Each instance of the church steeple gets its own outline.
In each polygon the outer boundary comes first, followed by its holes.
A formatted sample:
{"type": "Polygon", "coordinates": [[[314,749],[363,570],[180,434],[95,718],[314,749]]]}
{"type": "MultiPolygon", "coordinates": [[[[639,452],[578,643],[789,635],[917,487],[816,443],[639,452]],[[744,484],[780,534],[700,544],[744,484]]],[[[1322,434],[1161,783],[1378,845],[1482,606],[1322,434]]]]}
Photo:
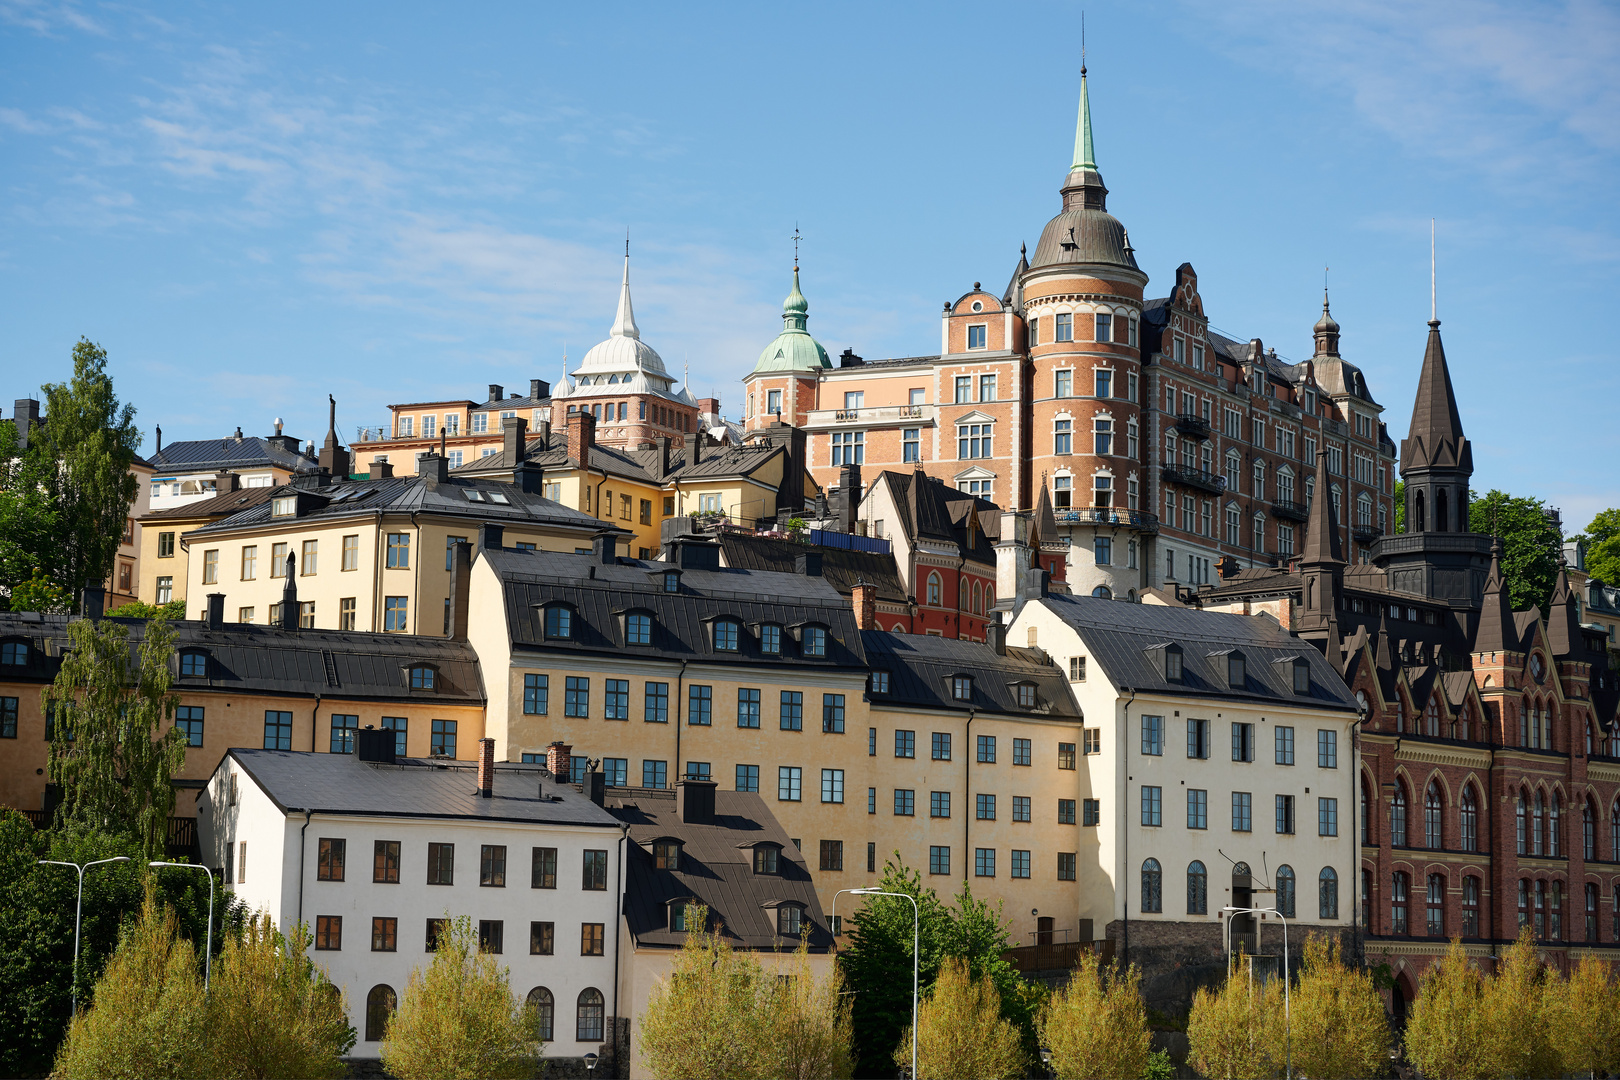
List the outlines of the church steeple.
{"type": "Polygon", "coordinates": [[[621,294],[613,326],[610,332],[610,337],[624,337],[639,340],[639,330],[634,318],[629,281],[629,244],[627,239],[621,294]]]}
{"type": "Polygon", "coordinates": [[[1336,610],[1342,585],[1345,563],[1337,516],[1334,510],[1327,463],[1328,452],[1324,446],[1318,453],[1314,490],[1300,562],[1302,581],[1302,603],[1297,626],[1314,639],[1321,635],[1321,646],[1331,662],[1338,664],[1342,660],[1334,651],[1338,641],[1336,610]]]}
{"type": "Polygon", "coordinates": [[[1468,493],[1472,467],[1471,446],[1463,430],[1441,338],[1438,319],[1429,320],[1429,333],[1408,434],[1400,446],[1401,474],[1406,483],[1408,532],[1468,532],[1468,493]]]}
{"type": "Polygon", "coordinates": [[[1081,84],[1073,160],[1070,171],[1061,189],[1064,209],[1084,208],[1105,211],[1107,189],[1097,169],[1086,70],[1083,63],[1081,71],[1081,84]]]}
{"type": "Polygon", "coordinates": [[[1088,93],[1086,69],[1083,64],[1081,71],[1081,84],[1075,143],[1074,159],[1070,169],[1096,169],[1093,135],[1088,93]]]}
{"type": "Polygon", "coordinates": [[[1323,312],[1321,317],[1313,328],[1316,357],[1338,357],[1339,351],[1340,326],[1332,317],[1329,304],[1328,291],[1324,288],[1323,312]]]}

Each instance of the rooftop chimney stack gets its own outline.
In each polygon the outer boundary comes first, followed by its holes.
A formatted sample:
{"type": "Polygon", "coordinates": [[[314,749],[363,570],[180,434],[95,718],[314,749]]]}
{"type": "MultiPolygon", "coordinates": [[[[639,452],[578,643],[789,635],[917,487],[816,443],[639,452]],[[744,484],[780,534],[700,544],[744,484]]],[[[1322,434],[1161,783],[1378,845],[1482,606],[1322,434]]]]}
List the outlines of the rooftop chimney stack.
{"type": "Polygon", "coordinates": [[[488,551],[492,550],[497,551],[502,550],[504,531],[504,527],[499,524],[486,522],[479,526],[479,546],[480,550],[488,551]]]}
{"type": "Polygon", "coordinates": [[[492,798],[495,769],[495,740],[489,736],[478,740],[479,753],[478,764],[478,796],[485,799],[492,798]]]}
{"type": "Polygon", "coordinates": [[[502,422],[503,436],[503,449],[507,460],[515,468],[525,460],[527,455],[527,433],[528,421],[521,417],[506,417],[502,422]]]}
{"type": "Polygon", "coordinates": [[[569,780],[571,773],[571,757],[572,745],[561,741],[554,741],[546,747],[546,767],[554,779],[565,782],[569,780]]]}
{"type": "Polygon", "coordinates": [[[503,387],[499,384],[488,384],[488,401],[493,402],[503,399],[503,387]]]}
{"type": "Polygon", "coordinates": [[[463,641],[467,639],[468,627],[471,564],[473,551],[472,545],[464,540],[455,544],[451,549],[450,610],[450,619],[447,635],[451,640],[463,641]]]}
{"type": "Polygon", "coordinates": [[[840,531],[849,534],[854,533],[856,516],[861,496],[861,468],[859,464],[851,463],[842,467],[841,471],[839,492],[840,496],[839,517],[840,531]]]}
{"type": "Polygon", "coordinates": [[[373,459],[369,467],[369,477],[372,480],[393,478],[392,464],[383,458],[379,457],[373,459]]]}
{"type": "Polygon", "coordinates": [[[341,445],[336,431],[335,416],[335,398],[329,394],[329,428],[318,460],[320,465],[325,468],[334,481],[340,483],[348,480],[351,469],[351,453],[341,445]]]}
{"type": "Polygon", "coordinates": [[[286,557],[285,572],[285,581],[283,593],[280,624],[283,629],[294,630],[299,627],[299,606],[296,582],[296,556],[290,552],[286,557]]]}
{"type": "Polygon", "coordinates": [[[28,449],[29,439],[32,429],[40,424],[40,403],[37,399],[25,398],[14,400],[14,419],[17,433],[19,449],[28,449]]]}
{"type": "Polygon", "coordinates": [[[877,586],[860,581],[852,588],[852,600],[854,612],[858,627],[862,630],[876,630],[876,614],[877,586]]]}
{"type": "Polygon", "coordinates": [[[567,441],[566,446],[568,460],[579,467],[587,467],[589,453],[595,442],[594,434],[596,422],[593,414],[583,408],[568,414],[566,418],[567,441]]]}
{"type": "Polygon", "coordinates": [[[676,782],[676,801],[678,818],[682,823],[707,825],[715,823],[715,792],[717,785],[714,781],[688,778],[676,782]]]}
{"type": "Polygon", "coordinates": [[[615,534],[603,532],[593,536],[593,555],[596,562],[602,565],[615,565],[617,561],[617,548],[618,540],[615,534]]]}
{"type": "Polygon", "coordinates": [[[206,625],[209,630],[215,631],[222,630],[224,625],[225,593],[214,592],[206,595],[207,604],[206,625]]]}
{"type": "Polygon", "coordinates": [[[82,605],[81,614],[93,622],[98,621],[103,617],[105,610],[105,588],[99,585],[93,585],[84,587],[82,594],[82,605]]]}
{"type": "Polygon", "coordinates": [[[686,455],[685,465],[689,466],[697,464],[701,461],[703,436],[701,432],[693,432],[685,435],[686,455]]]}
{"type": "Polygon", "coordinates": [[[795,560],[795,573],[808,577],[822,577],[822,554],[818,551],[805,551],[797,554],[795,560]]]}
{"type": "Polygon", "coordinates": [[[161,454],[162,450],[162,432],[161,425],[155,425],[154,431],[156,443],[156,453],[161,454]]]}
{"type": "Polygon", "coordinates": [[[535,378],[530,380],[530,397],[537,402],[550,397],[550,385],[547,381],[535,378]]]}
{"type": "Polygon", "coordinates": [[[994,621],[986,623],[986,642],[997,655],[1006,655],[1007,626],[999,621],[994,621]]]}

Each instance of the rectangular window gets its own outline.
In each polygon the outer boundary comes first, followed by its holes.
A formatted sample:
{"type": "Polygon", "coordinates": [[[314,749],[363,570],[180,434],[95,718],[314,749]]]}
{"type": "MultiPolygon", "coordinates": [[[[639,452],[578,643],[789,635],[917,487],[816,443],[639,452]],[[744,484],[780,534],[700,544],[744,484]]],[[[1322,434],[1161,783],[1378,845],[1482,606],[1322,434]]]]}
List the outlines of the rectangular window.
{"type": "Polygon", "coordinates": [[[705,685],[694,685],[689,688],[689,697],[687,713],[687,721],[690,726],[712,726],[712,687],[705,685]]]}
{"type": "Polygon", "coordinates": [[[604,718],[608,720],[628,720],[629,681],[624,679],[606,679],[604,689],[604,718]]]}
{"type": "Polygon", "coordinates": [[[556,848],[548,847],[534,847],[531,854],[531,888],[542,889],[555,889],[557,885],[557,872],[558,852],[556,848]]]}
{"type": "Polygon", "coordinates": [[[1032,766],[1032,739],[1013,738],[1013,766],[1032,766]]]}
{"type": "Polygon", "coordinates": [[[1100,728],[1088,728],[1083,730],[1083,748],[1086,755],[1098,755],[1102,753],[1102,733],[1100,728]]]}
{"type": "Polygon", "coordinates": [[[218,573],[219,553],[217,549],[204,551],[202,584],[216,584],[218,580],[218,573]]]}
{"type": "Polygon", "coordinates": [[[1076,853],[1057,853],[1057,876],[1059,881],[1076,881],[1076,866],[1077,858],[1076,853]]]}
{"type": "Polygon", "coordinates": [[[921,443],[920,428],[907,428],[902,431],[902,463],[915,463],[921,460],[920,449],[921,443]]]}
{"type": "Polygon", "coordinates": [[[409,555],[410,535],[406,533],[388,533],[387,537],[386,558],[386,567],[404,569],[409,568],[409,555]]]}
{"type": "Polygon", "coordinates": [[[644,702],[644,723],[667,723],[669,719],[669,688],[667,683],[649,681],[645,683],[644,702]]]}
{"type": "Polygon", "coordinates": [[[1094,374],[1096,397],[1102,399],[1112,398],[1112,370],[1096,370],[1094,374]]]}
{"type": "Polygon", "coordinates": [[[372,933],[371,950],[377,952],[397,952],[397,917],[372,917],[372,933]]]}
{"type": "Polygon", "coordinates": [[[609,787],[628,787],[628,758],[616,757],[605,757],[600,760],[604,774],[604,786],[609,787]]]}
{"type": "Polygon", "coordinates": [[[1054,341],[1059,342],[1069,342],[1073,340],[1073,315],[1069,313],[1056,313],[1055,318],[1055,326],[1054,341]]]}
{"type": "Polygon", "coordinates": [[[801,731],[803,726],[803,693],[799,691],[782,691],[780,695],[779,729],[790,731],[801,731]]]}
{"type": "Polygon", "coordinates": [[[357,598],[340,598],[339,619],[339,630],[352,631],[357,628],[357,598]]]}
{"type": "Polygon", "coordinates": [[[967,348],[972,351],[986,348],[986,336],[987,326],[983,324],[976,324],[967,326],[967,348]]]}
{"type": "Polygon", "coordinates": [[[971,403],[972,381],[970,376],[959,376],[954,378],[954,403],[971,403]]]}
{"type": "MultiPolygon", "coordinates": [[[[929,871],[931,875],[949,875],[951,871],[950,866],[950,850],[948,846],[930,846],[929,853],[929,871]]],[[[869,870],[873,869],[869,865],[869,870]]]]}
{"type": "Polygon", "coordinates": [[[932,791],[930,795],[930,817],[935,818],[944,818],[948,819],[951,815],[951,792],[932,791]]]}
{"type": "Polygon", "coordinates": [[[1318,764],[1320,768],[1337,769],[1337,732],[1332,730],[1318,729],[1318,764]]]}
{"type": "Polygon", "coordinates": [[[868,814],[876,814],[877,787],[869,787],[867,803],[868,809],[868,814]]]}
{"type": "Polygon", "coordinates": [[[431,721],[430,738],[430,756],[456,757],[457,721],[435,719],[431,721]]]}
{"type": "Polygon", "coordinates": [[[802,801],[802,769],[798,767],[779,766],[778,795],[779,801],[802,801]]]}
{"type": "Polygon", "coordinates": [[[1187,789],[1187,828],[1203,830],[1208,828],[1208,794],[1206,789],[1187,789]]]}
{"type": "Polygon", "coordinates": [[[979,402],[994,402],[996,398],[996,375],[980,375],[979,380],[979,402]]]}
{"type": "Polygon", "coordinates": [[[354,753],[356,733],[358,729],[358,716],[350,714],[332,714],[330,718],[330,733],[329,752],[336,754],[354,753]]]}
{"type": "Polygon", "coordinates": [[[1058,808],[1057,819],[1059,824],[1065,824],[1072,825],[1076,823],[1076,801],[1072,799],[1058,799],[1058,808]]]}
{"type": "Polygon", "coordinates": [[[951,734],[935,732],[932,736],[932,759],[938,761],[951,761],[951,734]]]}
{"type": "Polygon", "coordinates": [[[585,718],[589,716],[590,679],[586,677],[571,677],[565,677],[565,716],[585,718]]]}
{"type": "Polygon", "coordinates": [[[1254,750],[1253,737],[1254,725],[1250,723],[1233,723],[1231,727],[1232,739],[1232,753],[1231,757],[1233,761],[1250,762],[1254,761],[1254,750]]]}
{"type": "Polygon", "coordinates": [[[304,540],[301,545],[301,555],[300,576],[314,576],[317,572],[318,540],[304,540]]]}
{"type": "Polygon", "coordinates": [[[158,537],[158,558],[170,558],[174,557],[175,541],[175,532],[159,532],[158,537]]]}
{"type": "Polygon", "coordinates": [[[759,765],[738,764],[735,771],[735,790],[742,792],[759,792],[759,765]]]}
{"type": "Polygon", "coordinates": [[[341,950],[342,916],[319,915],[317,921],[314,946],[316,950],[325,951],[341,950]]]}
{"type": "Polygon", "coordinates": [[[524,674],[524,695],[523,712],[527,715],[546,715],[548,711],[549,693],[549,676],[544,674],[524,674]]]}
{"type": "Polygon", "coordinates": [[[915,793],[913,789],[894,789],[893,812],[895,816],[915,816],[915,793]]]}
{"type": "Polygon", "coordinates": [[[1275,812],[1275,831],[1279,834],[1289,835],[1295,833],[1294,810],[1294,795],[1278,795],[1274,796],[1275,812]]]}
{"type": "Polygon", "coordinates": [[[1319,836],[1338,836],[1338,823],[1337,798],[1318,797],[1318,814],[1319,836]]]}
{"type": "Polygon", "coordinates": [[[1057,748],[1057,767],[1061,770],[1074,770],[1076,766],[1076,744],[1072,743],[1060,742],[1057,748]]]}
{"type": "Polygon", "coordinates": [[[995,763],[997,755],[996,736],[979,735],[977,739],[977,760],[981,763],[995,763]]]}
{"type": "MultiPolygon", "coordinates": [[[[581,956],[603,956],[605,939],[604,923],[581,923],[581,956]]],[[[595,1029],[600,1038],[600,1025],[595,1029]]]]}
{"type": "Polygon", "coordinates": [[[427,884],[453,886],[454,872],[454,843],[428,843],[427,884]]]}
{"type": "Polygon", "coordinates": [[[1095,313],[1095,341],[1100,342],[1110,342],[1112,338],[1112,315],[1107,313],[1095,313]]]}
{"type": "MultiPolygon", "coordinates": [[[[1084,799],[1082,824],[1088,826],[1100,826],[1100,800],[1096,799],[1084,799]]],[[[1072,817],[1072,800],[1070,811],[1072,817]]],[[[1073,824],[1072,819],[1069,823],[1073,824]]]]}
{"type": "Polygon", "coordinates": [[[267,710],[265,714],[264,731],[264,748],[275,750],[291,750],[292,713],[288,711],[267,710]]]}
{"type": "Polygon", "coordinates": [[[384,628],[385,632],[406,632],[408,628],[408,598],[401,596],[387,596],[385,600],[385,611],[384,628]]]}
{"type": "Polygon", "coordinates": [[[1187,758],[1208,759],[1210,752],[1210,721],[1202,719],[1188,719],[1187,724],[1187,758]]]}
{"type": "Polygon", "coordinates": [[[156,595],[156,602],[161,605],[172,602],[173,596],[173,576],[161,576],[157,578],[156,595]]]}
{"type": "Polygon", "coordinates": [[[1031,812],[1031,799],[1026,796],[1014,796],[1012,800],[1013,806],[1013,822],[1028,822],[1032,821],[1031,812]]]}
{"type": "Polygon", "coordinates": [[[975,796],[976,819],[981,820],[996,820],[996,798],[995,794],[980,793],[975,796]]]}
{"type": "Polygon", "coordinates": [[[1162,788],[1158,786],[1142,786],[1140,795],[1141,821],[1142,826],[1162,826],[1162,788]]]}
{"type": "Polygon", "coordinates": [[[667,761],[662,760],[644,759],[643,764],[643,774],[641,786],[645,788],[662,789],[667,786],[667,761]]]}
{"type": "Polygon", "coordinates": [[[915,732],[908,730],[896,730],[895,735],[895,748],[894,757],[899,758],[915,758],[915,732]]]}
{"type": "Polygon", "coordinates": [[[989,423],[983,424],[961,424],[957,426],[958,458],[964,460],[994,457],[993,448],[994,425],[989,423]]]}
{"type": "Polygon", "coordinates": [[[246,545],[242,548],[241,559],[241,580],[253,580],[256,576],[257,545],[246,545]]]}
{"type": "Polygon", "coordinates": [[[1015,878],[1030,878],[1030,851],[1015,849],[1011,851],[1010,866],[1010,877],[1015,878]]]}
{"type": "Polygon", "coordinates": [[[1067,398],[1072,396],[1073,374],[1072,370],[1059,370],[1054,373],[1054,396],[1058,398],[1067,398]]]}
{"type": "Polygon", "coordinates": [[[844,800],[844,769],[821,769],[821,803],[843,804],[844,800]]]}
{"type": "Polygon", "coordinates": [[[605,891],[607,887],[608,852],[603,849],[592,849],[583,851],[582,870],[582,883],[581,887],[583,891],[605,891]]]}
{"type": "Polygon", "coordinates": [[[975,848],[975,877],[996,877],[996,851],[992,848],[975,848]]]}
{"type": "Polygon", "coordinates": [[[1232,797],[1232,830],[1239,832],[1252,832],[1252,794],[1245,792],[1233,792],[1232,797]]]}
{"type": "Polygon", "coordinates": [[[1292,766],[1295,762],[1294,755],[1294,728],[1290,726],[1279,726],[1274,729],[1274,752],[1276,764],[1292,766]]]}
{"type": "Polygon", "coordinates": [[[530,955],[554,955],[555,947],[555,923],[550,921],[531,921],[530,955]]]}
{"type": "Polygon", "coordinates": [[[757,689],[744,688],[738,690],[738,728],[760,728],[761,703],[761,692],[757,689]]]}
{"type": "Polygon", "coordinates": [[[480,870],[480,887],[505,887],[506,863],[506,847],[502,845],[481,845],[480,870]]]}
{"type": "Polygon", "coordinates": [[[1163,733],[1164,717],[1155,715],[1144,715],[1141,719],[1142,754],[1149,756],[1161,756],[1163,752],[1163,733]]]}
{"type": "Polygon", "coordinates": [[[843,842],[839,840],[821,840],[819,846],[819,869],[823,871],[843,871],[843,842]]]}
{"type": "MultiPolygon", "coordinates": [[[[200,747],[204,745],[204,707],[181,706],[176,709],[175,725],[184,733],[186,747],[200,747]]],[[[16,738],[16,731],[18,698],[0,698],[0,737],[16,738]]]]}
{"type": "Polygon", "coordinates": [[[845,694],[823,694],[823,733],[843,733],[845,729],[845,694]]]}
{"type": "Polygon", "coordinates": [[[336,881],[340,882],[345,880],[346,849],[346,840],[339,838],[320,838],[318,844],[317,881],[336,881]]]}

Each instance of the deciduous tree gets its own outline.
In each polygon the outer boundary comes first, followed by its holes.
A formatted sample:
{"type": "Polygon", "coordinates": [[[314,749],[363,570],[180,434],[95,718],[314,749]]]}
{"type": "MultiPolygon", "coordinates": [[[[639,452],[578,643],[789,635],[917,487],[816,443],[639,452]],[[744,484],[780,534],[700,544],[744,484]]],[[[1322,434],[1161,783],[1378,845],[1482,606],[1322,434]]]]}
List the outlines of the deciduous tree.
{"type": "MultiPolygon", "coordinates": [[[[693,929],[688,936],[669,976],[655,988],[640,1022],[640,1057],[650,1075],[691,1077],[695,1080],[747,1080],[768,1074],[764,1049],[769,1018],[762,1008],[764,975],[755,957],[731,949],[720,933],[693,929]]],[[[694,905],[686,911],[689,926],[706,927],[708,909],[694,905]]]]}
{"type": "Polygon", "coordinates": [[[1539,499],[1515,496],[1493,489],[1484,496],[1473,500],[1469,512],[1469,526],[1472,531],[1500,536],[1503,546],[1501,566],[1514,610],[1537,607],[1545,616],[1556,579],[1562,550],[1562,539],[1559,529],[1548,516],[1549,508],[1539,499]]]}
{"type": "Polygon", "coordinates": [[[786,980],[771,980],[771,1006],[766,1030],[768,1051],[763,1057],[772,1065],[766,1075],[801,1080],[843,1080],[852,1076],[854,1063],[851,1012],[840,969],[833,963],[825,977],[817,978],[810,965],[807,939],[801,941],[786,980]]]}
{"type": "Polygon", "coordinates": [[[1041,1013],[1038,1023],[1040,1044],[1051,1050],[1051,1069],[1058,1078],[1092,1078],[1136,1080],[1147,1072],[1151,1051],[1151,1035],[1140,990],[1140,971],[1133,966],[1122,970],[1115,965],[1100,967],[1096,954],[1088,950],[1081,953],[1080,962],[1067,985],[1055,993],[1041,1013]]]}
{"type": "Polygon", "coordinates": [[[1598,512],[1584,532],[1575,538],[1586,542],[1586,568],[1589,576],[1611,586],[1620,587],[1620,509],[1612,508],[1598,512]]]}
{"type": "MultiPolygon", "coordinates": [[[[962,958],[953,957],[945,961],[926,1000],[919,1005],[917,1028],[917,1080],[988,1080],[1023,1076],[1028,1064],[1019,1030],[1002,1016],[1002,996],[989,978],[973,979],[969,964],[962,958]]],[[[909,1025],[892,1054],[892,1061],[909,1069],[912,1053],[909,1025]]]]}
{"type": "Polygon", "coordinates": [[[1485,983],[1481,1003],[1481,1024],[1480,1037],[1487,1075],[1503,1077],[1554,1077],[1563,1074],[1548,1028],[1551,982],[1538,957],[1530,925],[1522,927],[1518,939],[1499,957],[1497,974],[1485,983]]]}
{"type": "Polygon", "coordinates": [[[507,969],[500,968],[492,955],[480,951],[469,918],[456,917],[438,937],[436,951],[426,971],[414,969],[394,1015],[389,1020],[382,1045],[382,1062],[389,1073],[406,1080],[452,1080],[471,1077],[481,1080],[521,1080],[534,1074],[541,1049],[533,1011],[512,996],[507,969]]]}
{"type": "Polygon", "coordinates": [[[1559,1058],[1562,1072],[1576,1074],[1587,1073],[1594,1077],[1608,1073],[1620,1072],[1620,984],[1615,979],[1609,962],[1589,953],[1582,957],[1565,981],[1555,982],[1547,1013],[1548,1033],[1559,1058]]]}
{"type": "Polygon", "coordinates": [[[1230,1080],[1257,1080],[1273,1076],[1280,1069],[1271,1054],[1271,1046],[1281,1044],[1281,1038],[1273,1038],[1268,1029],[1275,1024],[1282,1011],[1283,988],[1278,984],[1270,996],[1276,999],[1274,1007],[1269,1008],[1263,988],[1252,984],[1239,956],[1219,989],[1200,988],[1195,994],[1188,1024],[1189,1060],[1202,1076],[1230,1080]]]}
{"type": "MultiPolygon", "coordinates": [[[[1303,950],[1303,966],[1291,1000],[1292,1058],[1295,1071],[1320,1080],[1342,1080],[1379,1075],[1387,1063],[1390,1035],[1384,1008],[1369,971],[1342,963],[1340,939],[1314,935],[1307,938],[1303,950]]],[[[1273,1059],[1284,1060],[1284,1047],[1274,1046],[1273,1059]]]]}
{"type": "MultiPolygon", "coordinates": [[[[1420,984],[1404,1037],[1405,1055],[1425,1076],[1446,1077],[1455,1080],[1479,1080],[1496,1075],[1487,1054],[1484,1003],[1486,988],[1484,977],[1464,952],[1459,940],[1454,939],[1442,959],[1429,967],[1420,984]]],[[[1515,1022],[1514,1030],[1522,1030],[1522,1024],[1515,1022]]]]}

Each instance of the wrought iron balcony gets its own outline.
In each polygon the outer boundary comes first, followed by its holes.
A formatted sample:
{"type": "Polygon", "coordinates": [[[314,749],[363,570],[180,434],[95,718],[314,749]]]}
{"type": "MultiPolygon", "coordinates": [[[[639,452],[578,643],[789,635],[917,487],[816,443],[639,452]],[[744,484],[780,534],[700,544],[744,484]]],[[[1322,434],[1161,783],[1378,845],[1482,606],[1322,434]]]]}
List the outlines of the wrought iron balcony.
{"type": "Polygon", "coordinates": [[[1308,519],[1308,509],[1305,504],[1288,500],[1276,500],[1271,504],[1272,516],[1305,523],[1308,519]]]}
{"type": "Polygon", "coordinates": [[[1167,482],[1193,487],[1218,495],[1225,490],[1225,479],[1218,474],[1198,468],[1170,463],[1164,463],[1161,469],[1162,478],[1167,482]]]}
{"type": "Polygon", "coordinates": [[[1210,425],[1208,420],[1196,414],[1181,414],[1176,417],[1175,424],[1179,433],[1186,437],[1200,441],[1207,440],[1210,436],[1210,425]]]}
{"type": "Polygon", "coordinates": [[[1356,541],[1363,544],[1372,544],[1383,535],[1383,531],[1375,525],[1369,524],[1359,524],[1352,527],[1351,532],[1356,541]]]}
{"type": "Polygon", "coordinates": [[[1092,524],[1113,526],[1133,529],[1146,533],[1156,534],[1159,529],[1159,520],[1156,515],[1145,511],[1108,507],[1080,507],[1076,508],[1059,508],[1054,511],[1055,520],[1060,524],[1092,524]]]}

